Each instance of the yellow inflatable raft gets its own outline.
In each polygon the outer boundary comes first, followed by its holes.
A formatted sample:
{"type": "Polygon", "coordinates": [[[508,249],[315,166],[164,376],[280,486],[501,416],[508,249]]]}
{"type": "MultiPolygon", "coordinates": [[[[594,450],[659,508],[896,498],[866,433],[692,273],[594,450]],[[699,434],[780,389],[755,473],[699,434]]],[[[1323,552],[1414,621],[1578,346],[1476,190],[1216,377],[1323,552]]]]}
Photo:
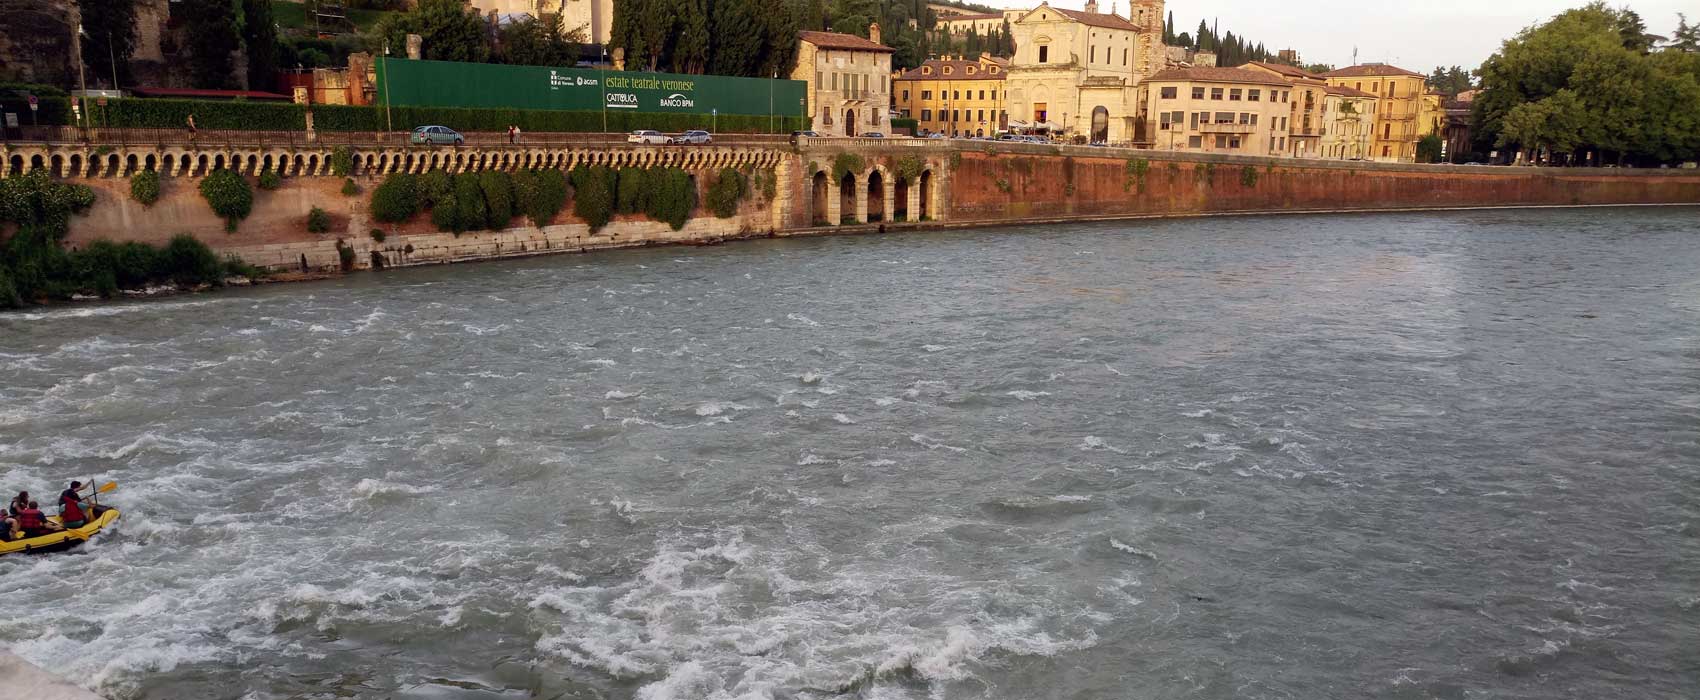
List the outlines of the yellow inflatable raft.
{"type": "MultiPolygon", "coordinates": [[[[73,529],[51,532],[44,535],[16,540],[6,540],[6,533],[0,531],[0,556],[11,554],[30,554],[62,551],[80,545],[116,521],[121,516],[117,508],[99,505],[88,505],[94,518],[81,527],[73,529]]],[[[48,521],[56,525],[60,522],[59,516],[49,516],[48,521]]]]}

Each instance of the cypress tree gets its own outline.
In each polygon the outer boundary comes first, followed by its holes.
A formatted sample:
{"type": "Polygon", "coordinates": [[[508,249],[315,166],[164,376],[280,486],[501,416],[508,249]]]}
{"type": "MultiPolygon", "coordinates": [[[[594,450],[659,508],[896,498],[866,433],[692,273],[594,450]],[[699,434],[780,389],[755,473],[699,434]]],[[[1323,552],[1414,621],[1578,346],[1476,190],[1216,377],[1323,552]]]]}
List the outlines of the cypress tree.
{"type": "Polygon", "coordinates": [[[674,0],[674,10],[677,16],[677,36],[674,44],[671,61],[672,71],[680,73],[701,74],[708,65],[710,42],[708,30],[708,0],[674,0]]]}

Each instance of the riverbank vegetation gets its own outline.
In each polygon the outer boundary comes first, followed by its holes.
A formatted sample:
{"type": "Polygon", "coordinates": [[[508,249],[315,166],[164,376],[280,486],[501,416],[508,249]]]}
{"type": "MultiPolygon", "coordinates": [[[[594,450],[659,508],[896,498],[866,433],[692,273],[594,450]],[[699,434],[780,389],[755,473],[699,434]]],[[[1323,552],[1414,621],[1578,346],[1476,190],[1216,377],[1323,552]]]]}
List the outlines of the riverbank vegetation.
{"type": "Polygon", "coordinates": [[[120,244],[99,240],[78,250],[66,251],[62,244],[71,217],[86,211],[94,202],[94,192],[86,186],[58,182],[39,172],[0,180],[0,308],[16,308],[29,304],[84,295],[114,298],[123,290],[166,284],[192,286],[221,284],[227,275],[258,276],[258,271],[233,259],[221,262],[211,249],[190,235],[178,235],[164,249],[134,242],[120,244]]]}

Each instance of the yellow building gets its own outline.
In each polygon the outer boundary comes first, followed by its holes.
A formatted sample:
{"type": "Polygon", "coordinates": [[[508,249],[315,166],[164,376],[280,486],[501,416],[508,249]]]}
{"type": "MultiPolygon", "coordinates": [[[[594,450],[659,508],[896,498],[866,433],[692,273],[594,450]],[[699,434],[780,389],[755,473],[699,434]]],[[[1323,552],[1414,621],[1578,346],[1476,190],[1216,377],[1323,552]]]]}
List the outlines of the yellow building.
{"type": "Polygon", "coordinates": [[[1268,72],[1234,68],[1194,67],[1169,69],[1158,72],[1143,83],[1154,149],[1163,150],[1261,156],[1281,156],[1290,152],[1291,144],[1289,136],[1293,85],[1268,72]]]}
{"type": "Polygon", "coordinates": [[[880,32],[878,24],[870,26],[870,40],[847,34],[812,31],[800,32],[796,67],[789,78],[807,82],[807,102],[813,130],[826,135],[854,136],[868,132],[890,133],[889,115],[892,49],[878,43],[880,32]]]}
{"type": "Polygon", "coordinates": [[[1419,138],[1435,133],[1443,132],[1446,116],[1445,106],[1445,96],[1438,92],[1430,91],[1423,94],[1421,109],[1419,113],[1419,138]]]}
{"type": "Polygon", "coordinates": [[[1372,63],[1345,68],[1323,74],[1330,85],[1350,88],[1375,95],[1378,101],[1370,159],[1382,161],[1411,162],[1415,160],[1417,141],[1426,133],[1422,126],[1423,97],[1426,86],[1426,76],[1386,64],[1372,63]]]}
{"type": "Polygon", "coordinates": [[[979,36],[986,36],[995,31],[1002,31],[1006,21],[1013,23],[1027,10],[1011,9],[1000,13],[984,14],[938,14],[934,26],[935,30],[944,31],[957,35],[967,34],[971,28],[979,36]]]}
{"type": "Polygon", "coordinates": [[[1373,152],[1373,134],[1378,100],[1374,95],[1346,87],[1330,86],[1325,88],[1323,116],[1323,133],[1320,143],[1320,158],[1341,160],[1367,160],[1373,152]]]}
{"type": "Polygon", "coordinates": [[[951,136],[991,136],[1006,128],[1005,85],[1007,61],[984,54],[977,60],[949,57],[929,60],[917,67],[897,74],[893,79],[894,105],[901,116],[917,120],[917,135],[941,133],[951,136]]]}
{"type": "Polygon", "coordinates": [[[1144,26],[1115,14],[1099,14],[1096,0],[1088,0],[1083,11],[1055,8],[1044,2],[1011,24],[1016,49],[1007,78],[1010,127],[1062,133],[1093,142],[1132,143],[1139,134],[1139,82],[1164,67],[1161,33],[1162,0],[1136,0],[1129,8],[1135,16],[1147,18],[1144,26]]]}

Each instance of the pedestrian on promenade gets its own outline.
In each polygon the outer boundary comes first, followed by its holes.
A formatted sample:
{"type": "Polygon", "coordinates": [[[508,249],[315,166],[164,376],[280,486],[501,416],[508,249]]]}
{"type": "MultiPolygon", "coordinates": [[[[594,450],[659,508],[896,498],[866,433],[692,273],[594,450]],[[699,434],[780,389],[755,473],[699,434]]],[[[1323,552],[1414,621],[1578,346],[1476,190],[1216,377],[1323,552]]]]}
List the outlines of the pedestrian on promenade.
{"type": "Polygon", "coordinates": [[[517,124],[512,126],[512,141],[515,145],[519,142],[521,131],[517,124]]]}
{"type": "Polygon", "coordinates": [[[197,132],[194,115],[191,112],[186,119],[186,124],[191,142],[195,139],[197,132]]]}

